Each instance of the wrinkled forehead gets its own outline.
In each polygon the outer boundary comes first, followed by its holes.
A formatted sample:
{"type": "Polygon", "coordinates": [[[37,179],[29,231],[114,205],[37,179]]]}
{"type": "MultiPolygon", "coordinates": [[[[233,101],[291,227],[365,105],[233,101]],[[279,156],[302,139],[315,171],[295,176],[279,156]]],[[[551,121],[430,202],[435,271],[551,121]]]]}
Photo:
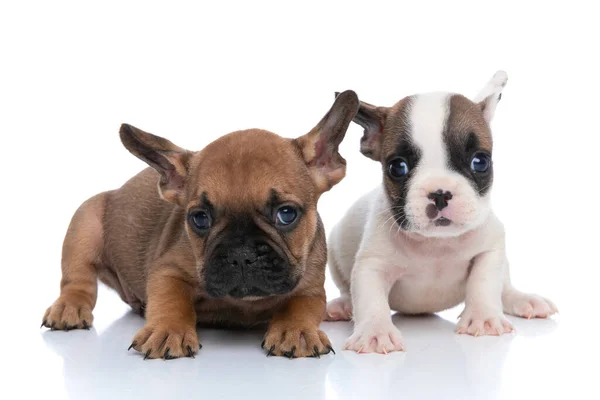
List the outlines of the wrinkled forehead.
{"type": "Polygon", "coordinates": [[[237,211],[257,211],[269,204],[281,202],[293,202],[303,206],[313,201],[314,189],[305,165],[289,140],[264,131],[246,131],[232,136],[221,142],[207,146],[199,155],[194,168],[190,198],[200,199],[204,196],[214,207],[237,211]]]}
{"type": "Polygon", "coordinates": [[[442,168],[447,165],[449,152],[470,148],[492,152],[492,136],[488,125],[485,121],[480,107],[464,96],[457,94],[441,92],[434,92],[410,96],[400,101],[394,106],[386,124],[386,136],[383,143],[384,157],[398,151],[399,147],[409,146],[419,153],[421,166],[427,165],[442,168]]]}

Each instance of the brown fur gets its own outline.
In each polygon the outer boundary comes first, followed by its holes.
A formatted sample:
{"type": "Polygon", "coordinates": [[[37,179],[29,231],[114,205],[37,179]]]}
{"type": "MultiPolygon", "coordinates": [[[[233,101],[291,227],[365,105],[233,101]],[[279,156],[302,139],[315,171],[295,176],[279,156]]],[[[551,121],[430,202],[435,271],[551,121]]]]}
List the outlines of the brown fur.
{"type": "Polygon", "coordinates": [[[97,292],[97,278],[116,290],[123,300],[147,319],[146,325],[134,337],[132,347],[150,358],[192,356],[201,347],[195,329],[196,323],[247,326],[270,321],[264,344],[271,354],[293,356],[319,355],[329,351],[331,344],[319,327],[325,311],[325,293],[324,288],[326,253],[324,229],[317,211],[318,198],[345,176],[345,160],[336,152],[349,124],[358,109],[358,100],[354,92],[346,91],[339,96],[329,112],[311,132],[297,139],[286,139],[267,131],[255,129],[231,133],[220,138],[198,153],[182,149],[167,140],[127,125],[121,127],[121,141],[131,152],[151,166],[127,181],[121,188],[96,195],[84,203],[76,212],[66,235],[63,248],[61,295],[45,313],[43,326],[64,330],[91,327],[97,292]],[[206,293],[202,276],[206,255],[228,225],[228,221],[241,213],[250,216],[276,247],[285,253],[299,282],[289,294],[252,298],[210,297],[206,293]],[[303,214],[294,230],[283,234],[267,221],[261,211],[275,190],[283,201],[302,205],[303,214]],[[205,196],[220,212],[207,236],[196,235],[187,222],[187,212],[202,202],[205,196]]]}
{"type": "MultiPolygon", "coordinates": [[[[410,124],[408,116],[411,100],[411,96],[407,96],[390,107],[379,107],[361,101],[360,111],[354,120],[365,128],[365,132],[361,142],[361,151],[364,155],[377,161],[383,162],[389,155],[395,152],[401,136],[410,130],[410,124]]],[[[493,144],[491,132],[489,126],[484,120],[483,113],[485,101],[476,104],[464,96],[457,94],[450,96],[447,134],[456,136],[455,140],[464,140],[471,132],[477,136],[481,148],[491,153],[493,144]]]]}
{"type": "Polygon", "coordinates": [[[447,125],[449,128],[446,133],[450,135],[455,135],[455,140],[463,141],[470,133],[474,133],[477,137],[479,141],[479,147],[482,149],[492,153],[493,142],[490,127],[485,121],[482,111],[485,103],[476,104],[467,98],[461,95],[456,94],[451,96],[450,101],[450,107],[447,125]]]}

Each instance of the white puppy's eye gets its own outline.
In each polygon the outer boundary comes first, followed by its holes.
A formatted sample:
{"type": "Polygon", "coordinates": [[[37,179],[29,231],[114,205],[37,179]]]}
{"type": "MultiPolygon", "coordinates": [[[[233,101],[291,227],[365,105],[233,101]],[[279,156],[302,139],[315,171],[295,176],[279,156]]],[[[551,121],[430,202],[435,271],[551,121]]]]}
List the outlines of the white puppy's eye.
{"type": "Polygon", "coordinates": [[[408,174],[409,170],[408,164],[406,160],[402,157],[398,157],[390,161],[388,165],[388,172],[390,176],[394,179],[402,178],[408,174]]]}
{"type": "Polygon", "coordinates": [[[485,153],[481,152],[476,152],[471,161],[471,168],[474,172],[483,173],[488,171],[491,164],[491,159],[489,155],[485,153]]]}

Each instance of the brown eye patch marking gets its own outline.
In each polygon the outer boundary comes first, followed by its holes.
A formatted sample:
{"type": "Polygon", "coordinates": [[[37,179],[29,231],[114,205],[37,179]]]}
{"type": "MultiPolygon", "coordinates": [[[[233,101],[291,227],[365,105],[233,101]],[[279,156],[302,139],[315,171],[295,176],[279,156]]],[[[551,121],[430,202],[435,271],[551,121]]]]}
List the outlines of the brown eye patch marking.
{"type": "Polygon", "coordinates": [[[381,157],[382,171],[384,175],[384,183],[386,194],[392,208],[391,211],[397,224],[403,229],[407,229],[409,224],[405,209],[407,193],[413,173],[412,172],[417,165],[421,156],[420,151],[412,142],[411,131],[410,114],[413,98],[407,96],[392,107],[386,121],[383,133],[381,151],[381,157]],[[389,162],[400,156],[407,162],[409,170],[407,175],[400,178],[394,179],[389,175],[389,162]]]}
{"type": "Polygon", "coordinates": [[[480,108],[474,103],[462,95],[454,94],[449,101],[449,115],[444,128],[443,137],[447,152],[449,167],[467,178],[480,195],[485,195],[489,190],[493,181],[493,170],[491,165],[485,173],[474,172],[471,168],[471,161],[476,151],[483,151],[491,155],[493,144],[491,132],[480,108]]]}

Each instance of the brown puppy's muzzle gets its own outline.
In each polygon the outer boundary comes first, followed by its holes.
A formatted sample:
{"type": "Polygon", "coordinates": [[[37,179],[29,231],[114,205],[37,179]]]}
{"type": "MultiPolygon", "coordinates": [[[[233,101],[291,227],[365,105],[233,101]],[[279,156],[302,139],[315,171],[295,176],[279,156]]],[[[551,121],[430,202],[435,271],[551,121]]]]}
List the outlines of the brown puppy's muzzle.
{"type": "Polygon", "coordinates": [[[276,251],[271,243],[254,223],[246,223],[233,229],[228,229],[226,234],[207,256],[207,262],[203,271],[207,294],[213,297],[222,297],[228,295],[235,298],[256,297],[285,294],[294,289],[298,282],[288,259],[280,251],[276,251]]]}

